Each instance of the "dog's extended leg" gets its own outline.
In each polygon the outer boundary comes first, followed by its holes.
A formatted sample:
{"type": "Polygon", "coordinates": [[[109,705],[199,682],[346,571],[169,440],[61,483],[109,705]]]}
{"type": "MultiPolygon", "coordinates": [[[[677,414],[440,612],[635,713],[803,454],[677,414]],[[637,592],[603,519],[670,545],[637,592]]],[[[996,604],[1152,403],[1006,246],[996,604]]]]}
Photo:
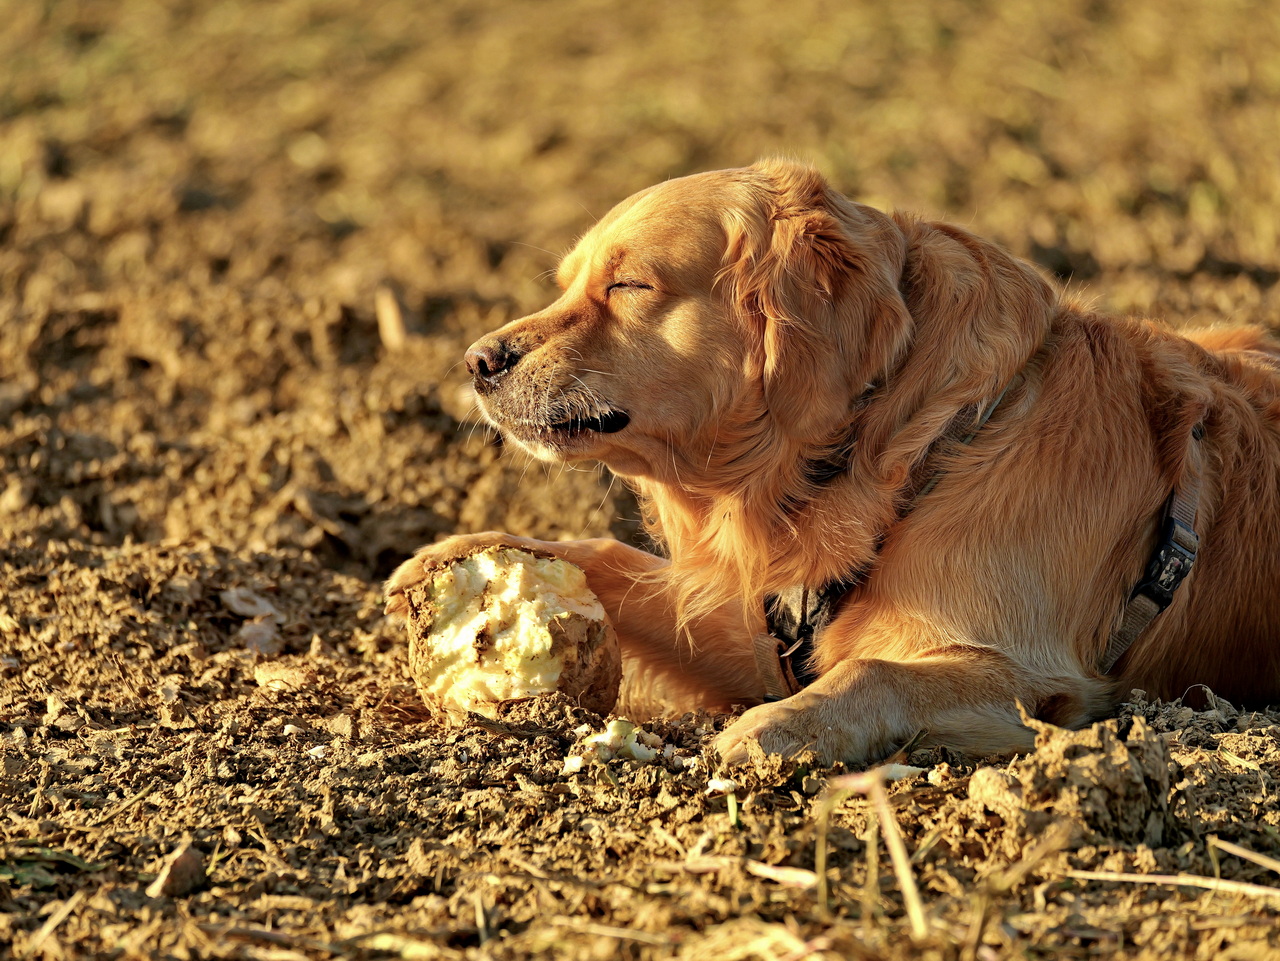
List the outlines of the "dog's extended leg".
{"type": "Polygon", "coordinates": [[[1079,724],[1086,719],[1099,682],[1078,678],[1035,678],[1000,652],[986,648],[956,647],[908,661],[857,659],[841,662],[804,690],[784,700],[751,708],[717,738],[714,746],[727,763],[745,761],[747,738],[757,738],[765,751],[790,755],[810,748],[824,760],[864,764],[883,758],[923,729],[927,734],[921,745],[942,745],[972,757],[1030,751],[1034,744],[1034,734],[1020,722],[1017,702],[1033,713],[1039,704],[1053,702],[1055,721],[1079,724]]]}
{"type": "Polygon", "coordinates": [[[751,645],[742,642],[748,631],[740,609],[729,606],[691,623],[688,637],[678,632],[671,596],[652,575],[667,563],[661,558],[608,538],[562,542],[542,541],[496,532],[454,536],[423,548],[396,570],[386,584],[387,613],[405,612],[404,591],[423,580],[429,568],[495,544],[552,554],[581,567],[616,630],[624,657],[624,684],[619,710],[655,713],[703,708],[726,709],[736,704],[757,703],[763,695],[751,645]]]}

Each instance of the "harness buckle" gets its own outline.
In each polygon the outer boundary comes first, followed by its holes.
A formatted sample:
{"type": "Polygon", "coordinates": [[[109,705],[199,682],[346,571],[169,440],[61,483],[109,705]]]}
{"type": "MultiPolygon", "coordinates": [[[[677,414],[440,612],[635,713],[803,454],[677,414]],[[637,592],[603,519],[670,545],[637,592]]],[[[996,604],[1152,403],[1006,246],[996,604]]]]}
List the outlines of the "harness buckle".
{"type": "Polygon", "coordinates": [[[1192,527],[1172,515],[1167,515],[1162,536],[1148,565],[1146,576],[1134,587],[1133,596],[1141,595],[1150,599],[1162,613],[1171,603],[1175,592],[1189,573],[1196,559],[1200,539],[1192,527]]]}
{"type": "Polygon", "coordinates": [[[754,650],[758,673],[764,689],[763,700],[767,703],[780,701],[799,691],[804,686],[797,679],[792,658],[802,642],[798,641],[790,645],[769,633],[759,633],[754,638],[754,650]]]}

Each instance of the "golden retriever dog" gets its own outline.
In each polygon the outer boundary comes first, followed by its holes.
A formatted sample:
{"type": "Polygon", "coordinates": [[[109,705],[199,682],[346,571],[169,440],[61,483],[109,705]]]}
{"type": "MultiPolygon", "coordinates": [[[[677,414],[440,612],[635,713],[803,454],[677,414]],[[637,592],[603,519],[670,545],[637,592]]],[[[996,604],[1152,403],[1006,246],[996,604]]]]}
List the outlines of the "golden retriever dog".
{"type": "Polygon", "coordinates": [[[559,266],[556,302],[481,338],[465,355],[484,414],[509,442],[546,462],[600,460],[634,487],[661,556],[606,539],[552,543],[493,532],[453,537],[423,549],[388,581],[388,611],[404,610],[403,591],[438,562],[496,542],[551,552],[582,567],[618,631],[626,662],[628,696],[664,699],[671,708],[748,706],[713,744],[725,760],[742,760],[753,737],[769,752],[813,750],[824,759],[871,763],[911,740],[976,756],[1029,750],[1034,740],[1019,711],[1069,727],[1105,716],[1135,687],[1168,699],[1199,683],[1245,704],[1280,700],[1280,350],[1260,329],[1236,328],[1179,333],[1151,321],[1108,317],[1065,298],[1025,263],[956,226],[883,213],[844,198],[808,166],[772,161],[665,182],[624,200],[582,238],[559,266]]]}

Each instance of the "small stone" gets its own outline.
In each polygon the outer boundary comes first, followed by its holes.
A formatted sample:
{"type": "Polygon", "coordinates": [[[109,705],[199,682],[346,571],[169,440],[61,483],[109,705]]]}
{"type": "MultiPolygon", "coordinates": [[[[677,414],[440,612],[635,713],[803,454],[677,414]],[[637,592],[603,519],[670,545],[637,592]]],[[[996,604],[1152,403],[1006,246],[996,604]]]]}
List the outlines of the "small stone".
{"type": "Polygon", "coordinates": [[[356,735],[356,729],[354,720],[350,714],[343,713],[319,721],[320,726],[332,734],[341,737],[354,739],[356,735]]]}
{"type": "Polygon", "coordinates": [[[236,633],[235,639],[248,650],[269,657],[278,655],[283,651],[284,643],[274,618],[270,616],[261,616],[244,624],[236,633]]]}
{"type": "Polygon", "coordinates": [[[271,602],[246,587],[233,587],[220,592],[219,598],[227,609],[240,616],[253,618],[268,617],[280,618],[279,612],[271,602]]]}
{"type": "Polygon", "coordinates": [[[0,515],[14,515],[25,509],[31,503],[34,491],[34,485],[28,480],[16,478],[11,478],[3,493],[0,493],[0,515]]]}
{"type": "Polygon", "coordinates": [[[1021,786],[1015,777],[1004,771],[991,767],[983,767],[974,772],[970,779],[969,788],[969,798],[998,814],[1021,806],[1021,786]]]}
{"type": "Polygon", "coordinates": [[[67,712],[68,708],[67,702],[61,696],[56,693],[50,693],[46,700],[46,713],[43,718],[43,724],[49,725],[54,723],[67,712]]]}
{"type": "Polygon", "coordinates": [[[191,717],[182,700],[178,699],[163,703],[160,708],[160,722],[163,727],[174,730],[187,729],[195,726],[195,722],[191,717]]]}
{"type": "Polygon", "coordinates": [[[146,891],[147,897],[180,897],[193,892],[205,886],[207,882],[206,872],[201,854],[189,844],[185,844],[166,859],[159,874],[146,891]]]}
{"type": "Polygon", "coordinates": [[[300,690],[308,687],[314,682],[314,675],[310,671],[296,666],[271,662],[265,662],[254,665],[254,679],[259,686],[279,690],[300,690]]]}
{"type": "Polygon", "coordinates": [[[42,219],[60,229],[69,229],[79,220],[87,205],[87,194],[84,185],[75,180],[48,183],[40,192],[38,200],[38,209],[42,219]]]}

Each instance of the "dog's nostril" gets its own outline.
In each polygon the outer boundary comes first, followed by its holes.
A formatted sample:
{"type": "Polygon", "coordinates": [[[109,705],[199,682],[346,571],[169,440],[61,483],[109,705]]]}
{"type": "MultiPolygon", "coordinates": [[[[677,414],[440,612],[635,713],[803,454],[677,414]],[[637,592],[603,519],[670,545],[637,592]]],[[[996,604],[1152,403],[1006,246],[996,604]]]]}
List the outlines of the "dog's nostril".
{"type": "Polygon", "coordinates": [[[488,380],[512,368],[520,356],[515,352],[510,350],[500,341],[482,341],[470,346],[465,355],[465,360],[468,371],[475,377],[488,380]]]}

